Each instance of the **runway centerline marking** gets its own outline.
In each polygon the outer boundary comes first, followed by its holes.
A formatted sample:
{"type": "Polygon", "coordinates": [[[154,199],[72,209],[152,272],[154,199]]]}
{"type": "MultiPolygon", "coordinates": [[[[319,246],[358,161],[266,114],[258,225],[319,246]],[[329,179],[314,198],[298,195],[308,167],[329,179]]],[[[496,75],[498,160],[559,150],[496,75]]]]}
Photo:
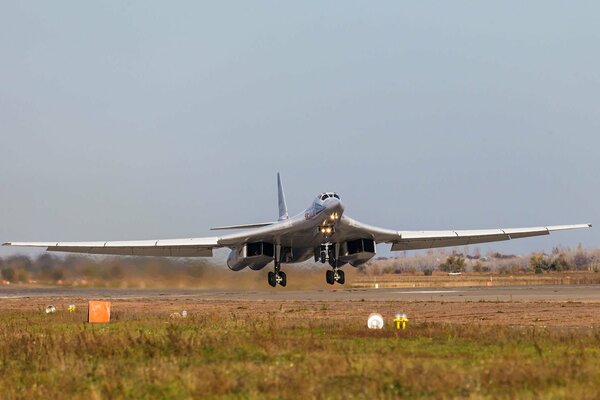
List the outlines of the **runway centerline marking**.
{"type": "Polygon", "coordinates": [[[463,292],[465,291],[453,290],[420,290],[416,291],[400,291],[395,293],[402,294],[429,294],[448,293],[456,293],[463,292]]]}

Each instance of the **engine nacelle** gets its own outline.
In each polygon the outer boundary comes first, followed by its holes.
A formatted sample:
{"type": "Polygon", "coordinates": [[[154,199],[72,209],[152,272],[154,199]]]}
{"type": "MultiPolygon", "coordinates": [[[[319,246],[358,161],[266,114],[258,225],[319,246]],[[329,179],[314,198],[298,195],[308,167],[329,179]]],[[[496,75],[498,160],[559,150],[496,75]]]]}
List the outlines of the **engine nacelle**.
{"type": "Polygon", "coordinates": [[[248,243],[231,251],[227,260],[227,264],[230,269],[234,271],[238,271],[248,267],[254,270],[259,270],[263,268],[273,260],[274,256],[274,245],[266,242],[257,242],[253,243],[248,243]]]}
{"type": "Polygon", "coordinates": [[[374,257],[376,253],[376,248],[374,240],[370,239],[358,239],[340,243],[338,260],[343,263],[350,263],[352,266],[357,267],[374,257]]]}

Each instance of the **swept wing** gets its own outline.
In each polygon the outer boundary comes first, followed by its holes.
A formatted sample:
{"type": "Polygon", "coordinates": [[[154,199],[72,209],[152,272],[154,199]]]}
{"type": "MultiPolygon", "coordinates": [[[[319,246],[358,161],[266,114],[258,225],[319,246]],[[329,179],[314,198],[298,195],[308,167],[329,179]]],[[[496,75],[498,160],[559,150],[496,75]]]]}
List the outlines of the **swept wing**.
{"type": "Polygon", "coordinates": [[[177,239],[169,239],[126,241],[57,242],[12,242],[4,243],[3,246],[28,247],[39,247],[44,248],[48,251],[94,254],[113,255],[142,256],[191,257],[211,257],[213,249],[223,247],[229,247],[234,248],[245,243],[255,241],[267,241],[274,242],[276,237],[293,230],[293,224],[288,220],[278,222],[259,224],[251,224],[238,226],[222,227],[217,229],[233,229],[254,228],[238,233],[217,237],[208,237],[177,239]]]}
{"type": "Polygon", "coordinates": [[[524,228],[508,228],[473,230],[416,231],[398,231],[380,228],[365,224],[344,216],[341,222],[340,230],[344,229],[345,235],[352,237],[361,235],[370,237],[378,243],[392,243],[391,251],[413,250],[455,246],[501,241],[529,237],[547,235],[554,231],[588,228],[592,226],[591,224],[562,225],[524,228]]]}
{"type": "Polygon", "coordinates": [[[217,237],[207,237],[203,238],[176,239],[160,240],[120,241],[94,242],[14,242],[6,243],[3,245],[25,247],[44,247],[49,251],[113,255],[156,256],[193,257],[211,257],[213,248],[220,247],[217,237]]]}

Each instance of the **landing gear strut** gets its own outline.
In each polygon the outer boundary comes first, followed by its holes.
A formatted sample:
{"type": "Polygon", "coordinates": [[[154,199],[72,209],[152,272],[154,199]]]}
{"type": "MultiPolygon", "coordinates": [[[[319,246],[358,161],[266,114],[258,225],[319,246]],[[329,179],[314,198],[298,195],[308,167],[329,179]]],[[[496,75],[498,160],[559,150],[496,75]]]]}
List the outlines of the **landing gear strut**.
{"type": "Polygon", "coordinates": [[[320,247],[319,262],[324,263],[329,262],[330,258],[330,249],[331,243],[327,242],[323,244],[320,247]]]}

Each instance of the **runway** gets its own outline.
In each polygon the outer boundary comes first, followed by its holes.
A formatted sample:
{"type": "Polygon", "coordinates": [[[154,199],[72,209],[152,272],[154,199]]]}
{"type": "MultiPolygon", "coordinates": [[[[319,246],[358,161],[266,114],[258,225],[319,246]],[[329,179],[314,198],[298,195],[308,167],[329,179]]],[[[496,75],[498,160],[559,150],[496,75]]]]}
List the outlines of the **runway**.
{"type": "Polygon", "coordinates": [[[0,302],[4,299],[50,298],[63,299],[73,298],[86,299],[111,299],[115,300],[140,299],[146,300],[159,299],[221,300],[242,301],[346,301],[432,301],[455,302],[477,301],[524,302],[577,302],[600,303],[600,285],[548,285],[542,286],[476,287],[399,289],[395,288],[373,289],[290,290],[282,288],[259,290],[193,289],[127,289],[38,287],[34,288],[28,287],[8,286],[0,287],[0,302]]]}

